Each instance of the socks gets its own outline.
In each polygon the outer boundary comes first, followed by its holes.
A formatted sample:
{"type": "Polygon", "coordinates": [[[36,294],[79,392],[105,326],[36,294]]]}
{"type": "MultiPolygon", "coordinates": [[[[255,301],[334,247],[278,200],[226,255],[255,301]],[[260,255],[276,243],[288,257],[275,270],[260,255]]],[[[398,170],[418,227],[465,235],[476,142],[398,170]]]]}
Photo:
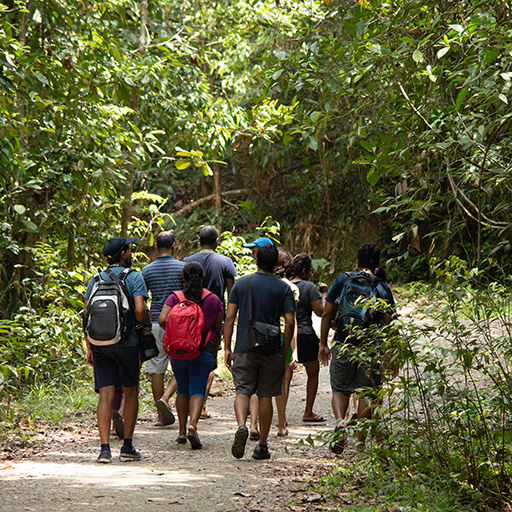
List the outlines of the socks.
{"type": "Polygon", "coordinates": [[[131,449],[133,448],[132,439],[133,438],[124,438],[124,442],[123,446],[128,448],[131,449]]]}
{"type": "Polygon", "coordinates": [[[105,451],[110,452],[111,452],[109,443],[105,443],[107,444],[101,444],[101,452],[105,451]]]}

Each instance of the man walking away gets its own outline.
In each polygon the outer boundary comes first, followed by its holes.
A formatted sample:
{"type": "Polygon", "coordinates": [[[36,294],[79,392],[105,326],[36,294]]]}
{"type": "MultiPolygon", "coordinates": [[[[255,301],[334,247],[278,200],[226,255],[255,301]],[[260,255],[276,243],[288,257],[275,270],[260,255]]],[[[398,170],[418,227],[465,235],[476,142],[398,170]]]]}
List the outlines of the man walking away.
{"type": "MultiPolygon", "coordinates": [[[[365,329],[367,320],[359,327],[351,327],[355,321],[355,315],[337,328],[331,350],[327,346],[328,333],[335,311],[335,302],[341,297],[348,297],[349,288],[352,292],[352,303],[356,305],[353,311],[362,310],[362,306],[358,304],[363,295],[356,298],[357,290],[364,290],[375,299],[383,299],[387,305],[387,311],[378,310],[374,311],[372,324],[384,324],[389,323],[394,312],[394,300],[390,288],[373,274],[379,265],[380,251],[374,244],[364,243],[358,250],[356,271],[342,274],[337,277],[326,298],[321,325],[321,334],[319,352],[319,362],[325,366],[331,358],[330,379],[332,391],[332,405],[337,424],[336,431],[342,430],[341,423],[345,417],[349,404],[350,395],[358,391],[357,419],[370,419],[372,415],[372,406],[371,402],[375,400],[377,391],[382,386],[382,368],[378,361],[369,361],[363,366],[353,360],[350,348],[351,344],[358,344],[361,336],[356,333],[365,329]],[[368,397],[370,404],[366,403],[368,397]]],[[[334,453],[341,454],[345,444],[343,440],[336,440],[331,448],[334,453]]],[[[365,433],[361,429],[357,435],[358,441],[357,447],[360,451],[364,445],[365,433]]],[[[338,305],[338,310],[343,310],[345,301],[338,305]]],[[[364,340],[368,343],[376,343],[377,340],[364,340]]],[[[351,313],[348,309],[345,313],[351,313]]]]}
{"type": "MultiPolygon", "coordinates": [[[[94,367],[95,391],[100,393],[97,410],[97,417],[101,446],[101,452],[96,462],[107,463],[111,462],[111,451],[109,442],[111,414],[117,375],[119,371],[125,395],[124,416],[124,442],[120,454],[120,459],[139,460],[142,454],[134,448],[132,441],[138,410],[139,358],[138,338],[135,329],[134,321],[130,332],[126,334],[127,338],[115,344],[103,346],[91,344],[87,338],[87,362],[94,367]]],[[[107,241],[103,248],[103,255],[107,257],[108,269],[100,273],[99,278],[104,281],[112,281],[106,272],[112,271],[117,277],[126,269],[130,268],[132,263],[130,243],[136,242],[136,238],[127,238],[116,237],[107,241]]],[[[131,313],[138,322],[143,323],[146,313],[145,299],[149,297],[142,275],[134,270],[126,274],[125,283],[127,292],[133,301],[134,309],[131,313]]],[[[84,306],[86,310],[98,277],[96,274],[90,281],[86,290],[84,306]]]]}
{"type": "Polygon", "coordinates": [[[156,339],[159,352],[158,356],[146,361],[145,372],[151,375],[152,392],[158,413],[158,420],[155,426],[164,426],[174,424],[175,418],[168,403],[170,398],[177,390],[176,380],[173,375],[164,394],[164,379],[170,359],[163,349],[164,330],[158,325],[158,320],[165,301],[173,292],[183,289],[183,271],[184,263],[175,259],[173,255],[176,244],[175,235],[169,231],[163,231],[156,236],[155,247],[159,254],[154,261],[142,269],[142,275],[151,295],[151,305],[152,331],[156,339]]]}
{"type": "MultiPolygon", "coordinates": [[[[228,297],[234,284],[234,280],[237,274],[235,267],[231,259],[227,256],[216,253],[219,242],[219,231],[213,226],[204,226],[199,232],[199,239],[201,247],[200,251],[183,259],[184,262],[195,261],[199,262],[202,266],[204,270],[204,276],[203,287],[215,294],[221,301],[225,309],[225,301],[224,296],[227,289],[228,297]]],[[[207,386],[204,405],[201,414],[201,418],[208,418],[210,415],[206,408],[206,402],[214,377],[214,370],[209,375],[207,386]]]]}
{"type": "Polygon", "coordinates": [[[281,395],[282,383],[285,371],[285,360],[284,355],[287,351],[293,335],[296,305],[291,288],[272,274],[278,258],[278,250],[268,243],[258,247],[256,258],[258,271],[251,275],[242,277],[236,281],[228,300],[228,306],[224,329],[225,365],[232,371],[236,392],[234,407],[238,426],[232,447],[232,453],[235,458],[242,458],[249,433],[246,424],[251,394],[257,393],[259,402],[260,440],[253,453],[254,459],[269,459],[270,455],[267,444],[267,440],[271,425],[273,410],[271,397],[281,395]],[[265,355],[249,350],[249,321],[251,315],[253,322],[269,325],[280,334],[280,317],[284,315],[285,323],[283,342],[278,344],[276,353],[265,355]],[[234,324],[238,313],[237,333],[234,353],[230,350],[234,324]],[[248,286],[250,278],[252,313],[250,316],[248,296],[248,286]]]}

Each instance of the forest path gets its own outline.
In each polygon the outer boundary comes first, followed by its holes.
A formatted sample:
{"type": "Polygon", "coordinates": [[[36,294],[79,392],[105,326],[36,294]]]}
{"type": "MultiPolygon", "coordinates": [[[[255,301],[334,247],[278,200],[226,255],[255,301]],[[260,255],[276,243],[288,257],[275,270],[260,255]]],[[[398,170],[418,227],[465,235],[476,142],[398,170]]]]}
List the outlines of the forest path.
{"type": "Polygon", "coordinates": [[[27,511],[123,510],[135,512],[145,510],[169,510],[223,512],[246,510],[258,511],[277,510],[311,511],[324,509],[318,497],[308,489],[307,483],[324,459],[332,459],[332,454],[318,440],[315,447],[298,442],[325,429],[333,429],[334,420],[330,403],[331,398],[328,369],[321,367],[319,392],[314,410],[328,419],[325,424],[307,424],[302,422],[305,392],[306,374],[302,369],[295,371],[288,407],[289,437],[277,437],[276,412],[269,438],[270,461],[252,460],[252,453],[256,443],[248,440],[244,459],[236,460],[230,453],[236,425],[233,409],[233,387],[222,396],[209,399],[208,404],[212,417],[199,423],[198,432],[205,448],[193,452],[189,445],[176,444],[177,425],[163,428],[154,427],[156,412],[140,418],[135,431],[134,444],[142,453],[143,459],[137,462],[121,462],[118,457],[121,441],[112,435],[111,442],[113,457],[112,464],[97,464],[95,460],[100,450],[97,429],[91,418],[80,424],[70,425],[68,429],[46,433],[43,440],[35,448],[12,454],[12,460],[0,460],[0,511],[27,511]]]}

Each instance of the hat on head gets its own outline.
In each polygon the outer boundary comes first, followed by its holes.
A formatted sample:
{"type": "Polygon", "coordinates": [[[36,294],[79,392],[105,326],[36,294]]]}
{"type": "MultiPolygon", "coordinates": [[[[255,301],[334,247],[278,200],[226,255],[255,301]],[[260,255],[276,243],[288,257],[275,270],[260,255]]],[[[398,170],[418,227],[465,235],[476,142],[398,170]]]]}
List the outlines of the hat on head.
{"type": "Polygon", "coordinates": [[[119,237],[115,237],[108,240],[104,245],[103,250],[103,255],[106,257],[115,255],[120,251],[124,245],[130,244],[138,240],[134,237],[126,238],[119,237]]]}
{"type": "Polygon", "coordinates": [[[266,237],[261,237],[263,238],[258,238],[258,239],[251,243],[244,244],[245,247],[252,248],[259,247],[265,244],[267,244],[274,245],[270,238],[266,237]]]}

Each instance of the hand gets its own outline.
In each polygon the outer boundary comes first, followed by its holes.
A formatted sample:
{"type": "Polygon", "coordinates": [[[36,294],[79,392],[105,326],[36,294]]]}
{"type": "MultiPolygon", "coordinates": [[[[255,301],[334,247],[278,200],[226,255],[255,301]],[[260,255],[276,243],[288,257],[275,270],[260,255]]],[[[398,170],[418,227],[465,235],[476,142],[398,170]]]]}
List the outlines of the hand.
{"type": "Polygon", "coordinates": [[[330,358],[330,351],[328,347],[326,346],[320,346],[319,351],[319,356],[318,354],[319,361],[322,366],[327,366],[329,362],[330,358]]]}
{"type": "Polygon", "coordinates": [[[292,352],[292,356],[289,365],[292,370],[295,370],[298,366],[298,356],[297,352],[292,352]]]}
{"type": "Polygon", "coordinates": [[[323,293],[327,293],[329,289],[326,283],[321,282],[320,284],[319,282],[318,288],[319,292],[323,294],[323,293]]]}
{"type": "Polygon", "coordinates": [[[226,350],[225,348],[224,353],[224,362],[229,371],[232,372],[232,368],[233,354],[231,350],[226,350]]]}
{"type": "Polygon", "coordinates": [[[88,365],[93,366],[93,355],[92,350],[88,345],[87,350],[86,360],[88,365]]]}

